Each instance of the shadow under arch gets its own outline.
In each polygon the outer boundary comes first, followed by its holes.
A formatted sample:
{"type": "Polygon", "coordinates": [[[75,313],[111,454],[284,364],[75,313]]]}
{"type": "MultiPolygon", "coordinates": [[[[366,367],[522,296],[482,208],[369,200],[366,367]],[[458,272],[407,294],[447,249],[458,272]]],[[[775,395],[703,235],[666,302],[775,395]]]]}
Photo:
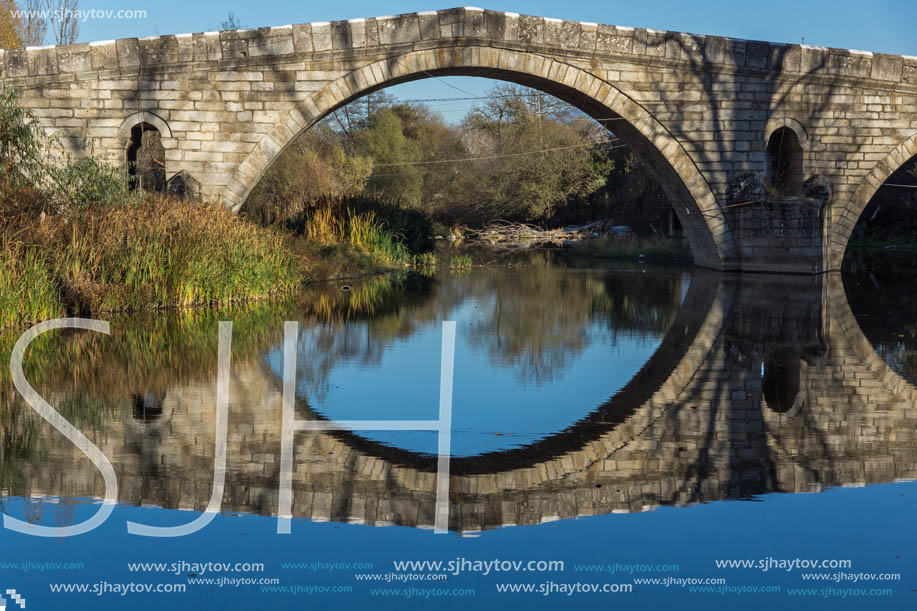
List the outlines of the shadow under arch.
{"type": "Polygon", "coordinates": [[[869,174],[864,177],[848,200],[834,211],[832,215],[831,232],[827,240],[828,270],[841,270],[847,244],[860,217],[876,193],[891,176],[917,155],[917,132],[914,132],[897,146],[884,158],[875,164],[869,174]]]}
{"type": "Polygon", "coordinates": [[[536,53],[472,46],[457,47],[452,46],[414,51],[378,61],[354,70],[323,87],[286,114],[261,140],[253,151],[241,163],[223,192],[222,204],[237,212],[251,191],[277,156],[298,136],[329,113],[368,93],[405,82],[440,76],[479,76],[511,82],[534,88],[564,100],[609,128],[644,161],[659,181],[673,205],[688,239],[696,265],[722,270],[733,258],[736,248],[716,196],[681,143],[647,110],[610,82],[576,66],[544,57],[536,53]]]}
{"type": "MultiPolygon", "coordinates": [[[[710,349],[721,328],[728,305],[722,291],[723,279],[721,274],[699,269],[692,279],[689,289],[675,318],[659,346],[652,356],[624,387],[589,414],[566,429],[539,441],[523,447],[465,457],[452,457],[450,463],[451,476],[481,475],[526,468],[581,449],[617,427],[658,394],[667,397],[677,395],[694,376],[697,360],[710,349]]],[[[362,455],[373,456],[394,465],[428,473],[436,473],[438,457],[390,446],[371,440],[351,431],[322,431],[362,455]]],[[[329,421],[297,396],[296,409],[301,419],[329,421]]],[[[282,380],[265,364],[263,373],[279,386],[282,380]]]]}

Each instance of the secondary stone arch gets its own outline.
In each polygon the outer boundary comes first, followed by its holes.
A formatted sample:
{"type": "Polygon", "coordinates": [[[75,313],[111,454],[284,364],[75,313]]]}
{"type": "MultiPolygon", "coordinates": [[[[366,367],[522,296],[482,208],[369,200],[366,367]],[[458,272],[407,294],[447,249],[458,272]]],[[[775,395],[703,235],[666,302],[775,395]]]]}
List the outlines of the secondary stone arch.
{"type": "Polygon", "coordinates": [[[713,191],[683,146],[652,114],[608,81],[573,65],[532,53],[476,46],[466,46],[412,51],[375,62],[356,69],[330,83],[303,101],[268,132],[239,166],[223,192],[222,203],[236,212],[273,161],[296,137],[330,112],[367,93],[403,82],[444,75],[483,76],[530,86],[565,100],[596,119],[601,119],[647,163],[668,195],[682,224],[697,265],[722,269],[725,262],[734,259],[735,245],[713,191]]]}
{"type": "Polygon", "coordinates": [[[766,146],[773,133],[779,129],[785,127],[791,129],[796,135],[799,143],[804,152],[809,150],[810,145],[807,131],[802,123],[798,120],[791,117],[783,116],[770,119],[767,123],[764,132],[763,146],[766,146]]]}
{"type": "Polygon", "coordinates": [[[877,191],[890,176],[917,155],[917,132],[916,131],[897,146],[883,159],[875,164],[870,172],[862,181],[845,204],[834,211],[829,239],[827,244],[829,261],[826,269],[840,270],[848,241],[859,218],[877,191]]]}
{"type": "Polygon", "coordinates": [[[148,111],[139,111],[128,116],[121,124],[118,131],[118,136],[122,145],[125,146],[131,141],[131,130],[136,126],[142,124],[148,124],[156,128],[164,139],[168,138],[172,139],[172,132],[167,122],[157,115],[148,111]]]}

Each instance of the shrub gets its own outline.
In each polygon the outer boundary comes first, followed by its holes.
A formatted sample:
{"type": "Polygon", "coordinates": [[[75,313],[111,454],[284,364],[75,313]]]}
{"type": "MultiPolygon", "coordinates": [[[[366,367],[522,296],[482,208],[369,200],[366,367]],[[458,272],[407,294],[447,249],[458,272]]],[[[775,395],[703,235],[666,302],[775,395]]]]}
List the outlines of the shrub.
{"type": "Polygon", "coordinates": [[[341,210],[335,210],[331,205],[327,204],[310,211],[303,222],[302,234],[307,239],[325,245],[344,245],[383,259],[390,263],[407,261],[410,257],[410,253],[400,237],[387,229],[373,211],[357,212],[352,208],[346,207],[341,210]]]}
{"type": "Polygon", "coordinates": [[[85,156],[75,160],[56,137],[48,135],[31,113],[18,105],[18,93],[12,89],[0,87],[0,194],[4,199],[0,204],[6,211],[34,212],[36,206],[46,212],[72,214],[90,205],[112,206],[126,203],[131,196],[125,167],[112,165],[97,159],[90,144],[82,142],[85,156]],[[22,199],[27,200],[32,206],[22,206],[22,199]]]}

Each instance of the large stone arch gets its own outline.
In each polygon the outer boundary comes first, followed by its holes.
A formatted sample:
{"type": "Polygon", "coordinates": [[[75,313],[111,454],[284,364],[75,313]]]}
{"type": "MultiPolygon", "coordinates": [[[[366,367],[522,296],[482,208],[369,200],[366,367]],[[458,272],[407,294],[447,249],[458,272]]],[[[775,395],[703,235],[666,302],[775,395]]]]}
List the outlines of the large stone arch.
{"type": "Polygon", "coordinates": [[[684,229],[697,265],[722,269],[734,261],[735,245],[716,198],[708,183],[682,145],[650,112],[608,81],[578,67],[533,53],[477,46],[465,46],[411,51],[363,66],[330,83],[303,101],[261,139],[255,148],[241,163],[223,192],[222,203],[237,212],[253,188],[276,157],[301,133],[330,112],[369,92],[403,82],[442,75],[461,75],[484,76],[518,83],[539,89],[565,100],[596,119],[601,119],[647,163],[657,177],[673,204],[684,229]]]}
{"type": "Polygon", "coordinates": [[[828,264],[826,268],[832,270],[840,270],[848,241],[861,215],[877,191],[889,177],[917,154],[917,132],[916,131],[896,147],[883,159],[875,164],[870,172],[860,183],[847,202],[834,211],[827,246],[828,264]]]}

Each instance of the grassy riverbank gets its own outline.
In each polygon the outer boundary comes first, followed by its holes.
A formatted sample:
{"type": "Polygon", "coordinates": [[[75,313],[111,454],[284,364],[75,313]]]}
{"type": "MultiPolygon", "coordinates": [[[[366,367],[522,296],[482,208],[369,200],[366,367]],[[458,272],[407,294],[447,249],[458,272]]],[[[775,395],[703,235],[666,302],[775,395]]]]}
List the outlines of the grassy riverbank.
{"type": "Polygon", "coordinates": [[[289,294],[304,283],[334,277],[359,275],[391,268],[398,260],[386,234],[368,218],[346,224],[345,234],[300,237],[279,228],[259,226],[222,208],[159,198],[148,198],[114,206],[90,206],[72,215],[19,214],[0,218],[0,327],[17,326],[59,316],[168,307],[222,305],[289,294]]]}

